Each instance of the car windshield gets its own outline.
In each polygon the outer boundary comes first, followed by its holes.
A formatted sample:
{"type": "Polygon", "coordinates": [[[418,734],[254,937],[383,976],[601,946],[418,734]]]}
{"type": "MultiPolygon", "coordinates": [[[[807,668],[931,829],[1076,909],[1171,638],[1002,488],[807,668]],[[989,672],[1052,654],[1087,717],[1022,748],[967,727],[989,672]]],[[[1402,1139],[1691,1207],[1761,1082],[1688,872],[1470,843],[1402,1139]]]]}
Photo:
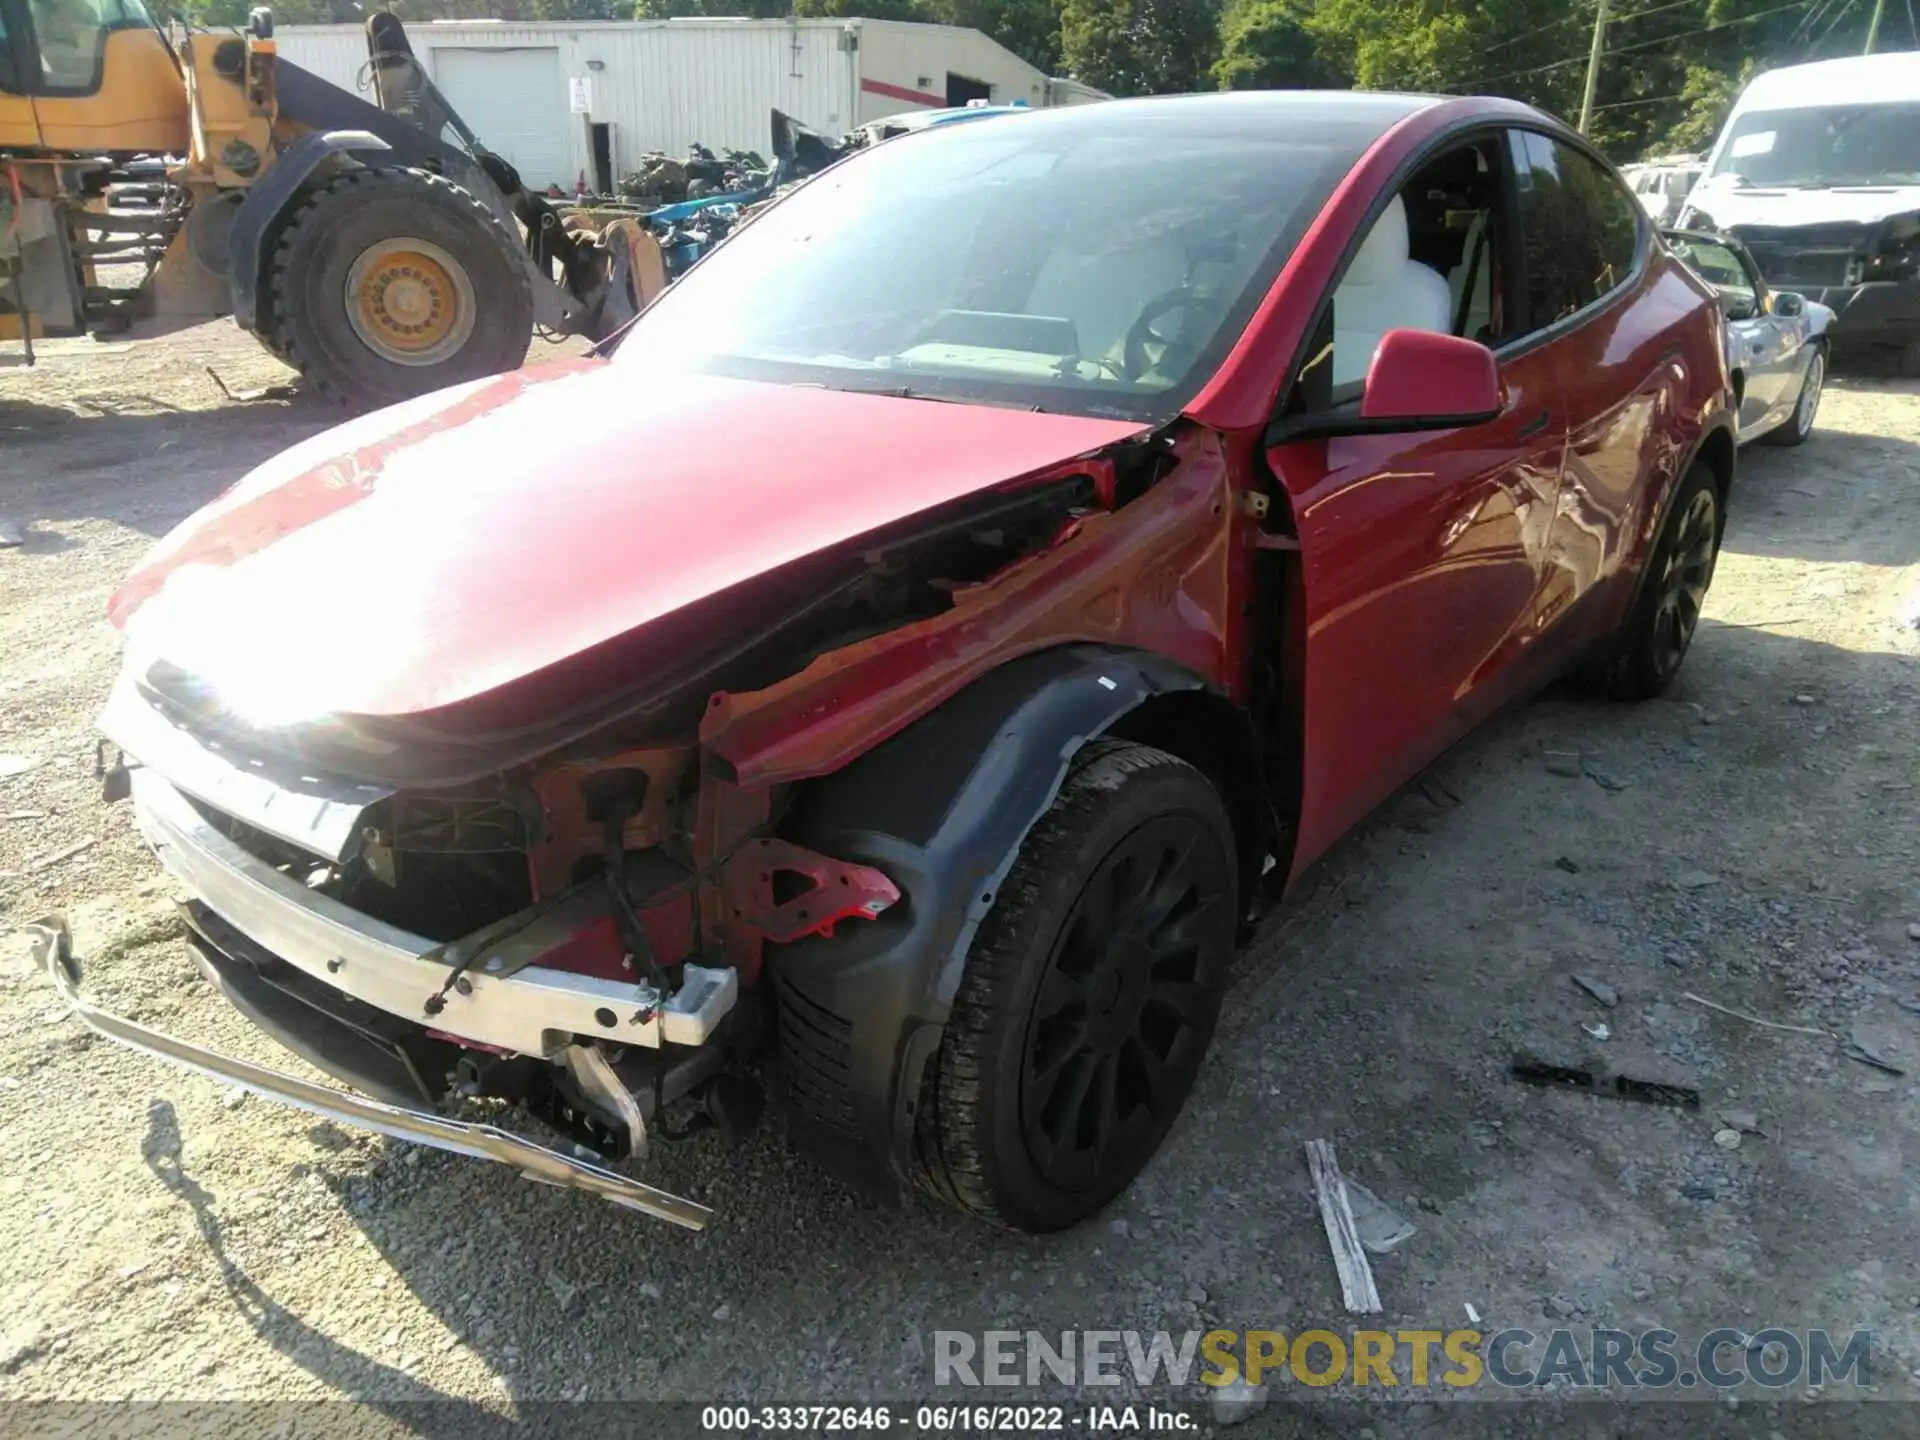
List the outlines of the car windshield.
{"type": "Polygon", "coordinates": [[[1155,420],[1175,413],[1213,372],[1333,186],[1385,126],[1376,110],[1336,105],[1299,121],[1222,97],[1200,101],[1111,103],[944,126],[880,144],[809,181],[705,258],[650,309],[618,352],[620,360],[796,384],[1155,420]]]}
{"type": "Polygon", "coordinates": [[[1713,167],[1714,176],[1730,175],[1753,187],[1822,187],[1920,184],[1920,105],[1920,101],[1830,106],[1746,113],[1737,118],[1713,167]]]}

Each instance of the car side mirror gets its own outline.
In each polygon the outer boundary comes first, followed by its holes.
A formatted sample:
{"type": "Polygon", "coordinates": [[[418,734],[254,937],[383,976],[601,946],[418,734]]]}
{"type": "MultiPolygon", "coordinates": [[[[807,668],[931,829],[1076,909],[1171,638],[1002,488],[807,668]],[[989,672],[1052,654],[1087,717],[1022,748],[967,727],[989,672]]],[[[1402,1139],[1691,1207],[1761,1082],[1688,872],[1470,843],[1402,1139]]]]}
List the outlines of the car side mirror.
{"type": "Polygon", "coordinates": [[[1773,293],[1771,308],[1774,315],[1784,318],[1794,318],[1805,314],[1806,301],[1804,296],[1798,292],[1782,291],[1773,293]]]}
{"type": "Polygon", "coordinates": [[[1388,332],[1378,343],[1366,376],[1358,408],[1342,407],[1321,413],[1286,417],[1272,423],[1265,436],[1268,447],[1299,438],[1404,433],[1453,429],[1488,423],[1503,410],[1497,361],[1488,347],[1470,339],[1427,331],[1401,329],[1388,332]]]}

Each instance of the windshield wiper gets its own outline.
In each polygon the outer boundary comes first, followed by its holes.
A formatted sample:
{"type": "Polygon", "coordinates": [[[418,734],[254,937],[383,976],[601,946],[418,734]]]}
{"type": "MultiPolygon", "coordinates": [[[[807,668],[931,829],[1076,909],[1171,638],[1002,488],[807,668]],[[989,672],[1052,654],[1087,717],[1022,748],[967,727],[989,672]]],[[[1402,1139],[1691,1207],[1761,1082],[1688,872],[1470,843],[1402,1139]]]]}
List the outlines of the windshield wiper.
{"type": "Polygon", "coordinates": [[[852,393],[881,395],[896,398],[919,400],[935,403],[962,403],[950,397],[931,394],[916,390],[909,386],[897,386],[872,388],[862,387],[844,387],[852,393]]]}
{"type": "Polygon", "coordinates": [[[879,387],[821,386],[847,393],[881,396],[945,404],[978,405],[999,408],[1015,408],[1037,413],[1046,413],[1038,404],[1022,404],[981,399],[965,399],[928,393],[907,386],[879,387]]]}

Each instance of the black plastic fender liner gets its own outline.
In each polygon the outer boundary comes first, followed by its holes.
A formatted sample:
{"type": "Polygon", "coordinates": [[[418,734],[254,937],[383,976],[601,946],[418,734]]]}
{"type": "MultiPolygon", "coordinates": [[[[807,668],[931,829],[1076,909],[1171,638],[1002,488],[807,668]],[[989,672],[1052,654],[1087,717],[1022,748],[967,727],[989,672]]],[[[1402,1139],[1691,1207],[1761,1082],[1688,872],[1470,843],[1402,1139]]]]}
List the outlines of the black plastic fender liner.
{"type": "Polygon", "coordinates": [[[229,239],[229,282],[235,320],[244,330],[259,331],[259,294],[269,233],[306,180],[323,163],[336,154],[359,152],[374,153],[391,151],[387,142],[368,131],[318,131],[301,136],[280,153],[264,178],[248,190],[231,223],[229,239]]]}
{"type": "Polygon", "coordinates": [[[1056,799],[1075,753],[1154,695],[1210,688],[1200,675],[1150,652],[1074,644],[1008,662],[838,773],[806,785],[781,832],[823,854],[876,866],[899,886],[903,899],[874,920],[842,923],[833,937],[810,937],[766,951],[767,978],[777,995],[781,1071],[789,1094],[789,1132],[798,1147],[852,1183],[885,1194],[906,1178],[922,1071],[938,1045],[974,935],[990,909],[1026,835],[1056,799]]]}

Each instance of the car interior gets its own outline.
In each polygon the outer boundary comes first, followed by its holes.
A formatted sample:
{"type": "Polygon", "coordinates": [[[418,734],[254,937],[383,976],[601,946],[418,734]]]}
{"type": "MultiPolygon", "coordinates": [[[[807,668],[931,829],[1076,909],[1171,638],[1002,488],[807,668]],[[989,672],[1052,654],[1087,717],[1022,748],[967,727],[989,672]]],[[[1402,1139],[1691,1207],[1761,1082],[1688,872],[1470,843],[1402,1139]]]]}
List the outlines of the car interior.
{"type": "Polygon", "coordinates": [[[1334,295],[1332,377],[1335,403],[1357,393],[1381,338],[1392,329],[1409,328],[1463,336],[1492,345],[1499,337],[1501,242],[1496,218],[1500,193],[1496,160],[1488,143],[1478,142],[1443,153],[1422,167],[1392,199],[1354,255],[1334,295]]]}
{"type": "Polygon", "coordinates": [[[1676,239],[1670,242],[1676,253],[1712,286],[1719,298],[1723,314],[1730,320],[1749,319],[1761,313],[1761,300],[1751,278],[1735,253],[1723,246],[1701,241],[1676,239]]]}

